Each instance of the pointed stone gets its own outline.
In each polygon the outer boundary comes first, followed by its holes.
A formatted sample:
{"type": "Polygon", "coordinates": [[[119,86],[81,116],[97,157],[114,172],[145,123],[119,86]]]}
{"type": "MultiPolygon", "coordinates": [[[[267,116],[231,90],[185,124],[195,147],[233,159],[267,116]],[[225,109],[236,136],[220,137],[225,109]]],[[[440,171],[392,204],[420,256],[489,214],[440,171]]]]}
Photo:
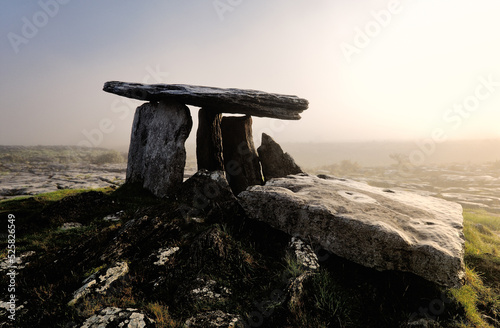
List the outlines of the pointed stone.
{"type": "Polygon", "coordinates": [[[297,165],[292,157],[288,153],[284,153],[280,145],[274,141],[274,139],[263,132],[261,145],[258,149],[259,158],[261,162],[263,174],[266,182],[273,178],[277,178],[286,177],[287,175],[303,173],[302,169],[297,165]]]}
{"type": "Polygon", "coordinates": [[[198,116],[199,120],[196,141],[196,151],[198,170],[219,171],[224,171],[221,127],[222,114],[216,112],[216,111],[206,108],[200,108],[198,116]]]}
{"type": "Polygon", "coordinates": [[[261,185],[263,182],[260,165],[257,153],[254,146],[252,132],[252,118],[249,116],[241,117],[223,117],[221,126],[223,141],[223,151],[224,163],[227,175],[227,179],[235,195],[244,190],[249,186],[254,185],[261,185]]]}
{"type": "Polygon", "coordinates": [[[147,103],[137,108],[134,119],[129,150],[126,183],[138,183],[158,197],[164,197],[183,182],[184,170],[186,158],[185,142],[192,128],[192,119],[188,108],[183,104],[173,101],[164,101],[156,103],[147,103]]]}

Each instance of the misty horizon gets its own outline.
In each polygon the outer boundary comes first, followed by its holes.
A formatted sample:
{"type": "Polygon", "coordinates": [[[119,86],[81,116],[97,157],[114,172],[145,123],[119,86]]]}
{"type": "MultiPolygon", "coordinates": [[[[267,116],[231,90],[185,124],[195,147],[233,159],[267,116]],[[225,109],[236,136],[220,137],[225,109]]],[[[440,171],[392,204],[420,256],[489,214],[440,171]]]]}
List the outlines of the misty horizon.
{"type": "MultiPolygon", "coordinates": [[[[104,82],[112,80],[151,83],[179,83],[227,88],[251,89],[298,96],[309,100],[309,107],[297,122],[254,117],[254,138],[257,146],[263,131],[282,143],[407,142],[418,144],[431,140],[438,145],[447,140],[500,139],[500,69],[498,62],[500,47],[494,42],[500,23],[496,17],[500,4],[493,1],[472,4],[466,1],[422,3],[410,3],[398,1],[322,2],[313,5],[303,2],[242,2],[170,3],[155,0],[147,5],[136,2],[74,2],[58,0],[43,0],[36,2],[18,1],[4,4],[1,22],[4,36],[0,42],[1,77],[0,84],[0,145],[75,145],[127,149],[135,110],[142,102],[105,93],[102,89],[104,82]]],[[[190,106],[194,123],[188,144],[194,143],[198,108],[190,106]]]]}

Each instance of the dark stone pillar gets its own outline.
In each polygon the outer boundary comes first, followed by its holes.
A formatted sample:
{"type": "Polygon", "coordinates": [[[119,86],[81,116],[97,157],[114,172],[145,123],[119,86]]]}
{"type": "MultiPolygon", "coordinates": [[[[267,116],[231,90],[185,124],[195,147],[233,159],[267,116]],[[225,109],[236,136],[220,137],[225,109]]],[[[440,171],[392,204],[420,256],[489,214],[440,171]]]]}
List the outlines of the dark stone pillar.
{"type": "Polygon", "coordinates": [[[185,105],[175,101],[161,101],[163,102],[147,103],[137,108],[134,119],[129,150],[126,183],[138,183],[158,197],[164,197],[183,182],[186,157],[185,142],[188,137],[192,127],[192,121],[189,109],[185,105]]]}
{"type": "Polygon", "coordinates": [[[222,137],[221,130],[221,124],[222,114],[208,108],[201,108],[198,114],[199,120],[196,141],[196,153],[198,170],[206,169],[206,170],[211,171],[224,170],[222,137]]]}
{"type": "Polygon", "coordinates": [[[223,145],[223,149],[224,163],[228,181],[234,194],[237,195],[242,191],[246,190],[247,186],[263,184],[260,164],[257,153],[254,146],[252,132],[252,120],[251,116],[244,116],[242,117],[223,117],[221,125],[223,145]]]}

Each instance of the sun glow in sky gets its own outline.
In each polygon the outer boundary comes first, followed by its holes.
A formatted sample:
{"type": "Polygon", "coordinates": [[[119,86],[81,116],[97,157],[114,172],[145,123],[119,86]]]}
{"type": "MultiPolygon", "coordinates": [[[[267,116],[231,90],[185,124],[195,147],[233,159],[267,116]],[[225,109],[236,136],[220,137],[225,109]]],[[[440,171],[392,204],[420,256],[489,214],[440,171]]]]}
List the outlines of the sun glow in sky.
{"type": "MultiPolygon", "coordinates": [[[[421,140],[432,137],[435,131],[448,138],[500,138],[500,2],[493,0],[476,1],[412,0],[309,1],[261,0],[136,1],[18,0],[1,3],[0,16],[0,144],[78,144],[86,140],[99,147],[126,146],[129,141],[134,109],[140,103],[103,92],[102,85],[109,80],[155,83],[175,83],[255,89],[274,93],[293,94],[309,100],[310,106],[300,121],[284,122],[268,119],[254,119],[254,136],[258,139],[262,130],[281,141],[421,140]],[[105,130],[103,121],[112,125],[105,130]]],[[[192,111],[196,126],[197,112],[192,111]]]]}

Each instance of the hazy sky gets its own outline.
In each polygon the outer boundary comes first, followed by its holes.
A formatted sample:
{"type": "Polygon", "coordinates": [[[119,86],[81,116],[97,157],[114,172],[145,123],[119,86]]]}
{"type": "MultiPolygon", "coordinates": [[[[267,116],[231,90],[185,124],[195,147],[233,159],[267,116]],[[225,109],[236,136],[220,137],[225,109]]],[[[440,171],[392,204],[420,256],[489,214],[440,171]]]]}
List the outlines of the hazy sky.
{"type": "MultiPolygon", "coordinates": [[[[286,0],[158,0],[142,1],[120,0],[32,0],[1,1],[0,82],[0,144],[70,144],[89,143],[104,147],[128,145],[134,110],[141,103],[103,92],[103,83],[112,80],[154,83],[175,83],[255,89],[270,92],[296,95],[308,99],[311,105],[299,121],[284,122],[270,119],[255,119],[254,134],[257,140],[262,130],[268,132],[280,141],[425,140],[429,138],[500,138],[500,2],[496,0],[406,0],[400,1],[370,0],[286,0]]],[[[195,126],[191,135],[195,135],[197,111],[192,109],[195,126]]]]}

